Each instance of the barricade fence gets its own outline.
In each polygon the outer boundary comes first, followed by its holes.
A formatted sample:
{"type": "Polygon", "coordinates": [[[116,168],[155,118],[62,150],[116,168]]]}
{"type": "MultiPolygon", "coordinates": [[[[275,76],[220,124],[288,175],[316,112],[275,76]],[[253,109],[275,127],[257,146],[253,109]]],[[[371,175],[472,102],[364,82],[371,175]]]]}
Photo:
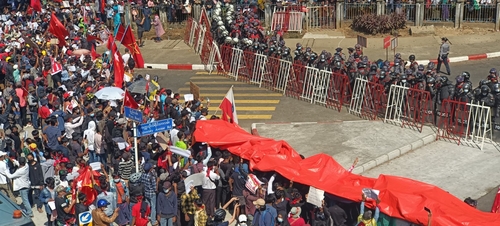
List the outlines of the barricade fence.
{"type": "Polygon", "coordinates": [[[451,100],[443,100],[442,104],[437,104],[433,101],[430,93],[426,91],[399,85],[385,85],[369,81],[364,77],[359,75],[352,81],[344,72],[334,72],[305,65],[299,62],[294,62],[290,59],[282,59],[247,50],[246,51],[224,44],[219,47],[206,29],[205,25],[191,20],[186,28],[184,39],[200,56],[201,60],[211,74],[215,68],[218,74],[235,80],[257,85],[273,91],[281,93],[287,96],[341,111],[343,105],[348,105],[348,113],[370,120],[383,119],[384,122],[414,129],[422,132],[424,124],[430,124],[437,127],[437,139],[441,139],[453,141],[459,144],[465,144],[482,149],[485,142],[492,139],[493,126],[491,122],[491,112],[490,108],[479,103],[464,103],[451,100]]]}

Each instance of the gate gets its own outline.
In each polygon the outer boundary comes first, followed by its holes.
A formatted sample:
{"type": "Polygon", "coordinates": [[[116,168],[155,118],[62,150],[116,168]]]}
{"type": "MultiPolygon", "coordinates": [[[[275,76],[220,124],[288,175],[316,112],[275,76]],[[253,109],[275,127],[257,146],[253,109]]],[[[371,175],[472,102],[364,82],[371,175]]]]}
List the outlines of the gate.
{"type": "Polygon", "coordinates": [[[294,63],[292,66],[292,72],[289,77],[288,84],[285,94],[286,94],[286,96],[299,99],[301,97],[303,90],[304,80],[306,72],[306,66],[301,64],[294,63]]]}
{"type": "Polygon", "coordinates": [[[330,71],[322,70],[317,73],[316,84],[315,83],[314,97],[314,103],[317,103],[324,106],[327,106],[327,95],[329,90],[331,89],[330,84],[331,84],[330,80],[332,77],[332,72],[330,71]]]}
{"type": "Polygon", "coordinates": [[[362,117],[362,110],[365,93],[367,88],[368,80],[364,78],[356,78],[352,94],[348,112],[351,114],[361,117],[362,117]]]}
{"type": "Polygon", "coordinates": [[[427,91],[396,85],[392,85],[389,92],[384,122],[387,122],[405,127],[405,126],[416,129],[421,133],[424,125],[430,99],[430,93],[427,91]]]}
{"type": "Polygon", "coordinates": [[[264,70],[262,72],[259,87],[263,87],[271,90],[274,88],[274,84],[276,81],[278,75],[279,67],[279,58],[271,57],[266,57],[266,66],[264,70]]]}

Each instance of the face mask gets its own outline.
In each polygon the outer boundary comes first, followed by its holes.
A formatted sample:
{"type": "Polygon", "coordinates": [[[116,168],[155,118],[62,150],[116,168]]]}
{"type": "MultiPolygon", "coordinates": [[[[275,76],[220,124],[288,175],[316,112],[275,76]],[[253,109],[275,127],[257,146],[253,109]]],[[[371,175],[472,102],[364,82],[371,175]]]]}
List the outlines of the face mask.
{"type": "Polygon", "coordinates": [[[164,193],[168,193],[170,190],[171,189],[164,189],[164,193]]]}
{"type": "Polygon", "coordinates": [[[115,184],[116,183],[120,182],[120,179],[114,179],[115,184]]]}
{"type": "Polygon", "coordinates": [[[283,222],[283,218],[277,218],[278,222],[281,222],[279,223],[283,222]]]}

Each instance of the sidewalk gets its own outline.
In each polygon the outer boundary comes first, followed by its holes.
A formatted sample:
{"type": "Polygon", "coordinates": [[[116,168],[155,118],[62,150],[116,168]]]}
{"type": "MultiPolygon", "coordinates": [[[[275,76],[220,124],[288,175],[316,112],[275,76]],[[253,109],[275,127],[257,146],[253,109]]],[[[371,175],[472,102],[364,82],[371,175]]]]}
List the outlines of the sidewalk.
{"type": "MultiPolygon", "coordinates": [[[[188,46],[181,40],[166,40],[156,43],[148,39],[145,44],[141,49],[146,65],[153,68],[164,69],[197,70],[204,70],[203,64],[201,66],[199,55],[195,54],[192,48],[188,46]]],[[[449,36],[448,38],[452,43],[449,57],[451,63],[473,60],[478,60],[487,58],[500,57],[500,35],[495,33],[484,35],[473,35],[449,36]]],[[[431,60],[436,60],[441,42],[441,37],[435,36],[429,36],[425,37],[402,37],[398,38],[398,46],[395,51],[388,49],[389,60],[393,60],[394,52],[401,53],[403,59],[407,60],[409,55],[414,54],[417,60],[420,64],[426,64],[431,60]]],[[[347,54],[347,48],[352,47],[357,43],[357,38],[342,38],[342,36],[317,36],[309,35],[308,37],[322,37],[320,38],[290,39],[285,39],[287,46],[294,50],[297,43],[301,43],[304,47],[311,47],[318,55],[323,50],[327,50],[333,53],[337,47],[343,48],[343,52],[347,54]]],[[[383,47],[383,38],[368,38],[367,41],[368,48],[363,49],[364,54],[373,62],[379,59],[386,60],[386,51],[383,47]]]]}
{"type": "MultiPolygon", "coordinates": [[[[496,33],[485,35],[472,35],[452,36],[446,37],[451,41],[450,56],[450,62],[457,62],[477,59],[470,59],[464,56],[477,55],[484,55],[484,57],[481,56],[475,57],[479,59],[486,58],[486,53],[500,52],[500,44],[499,46],[500,36],[496,33]]],[[[418,63],[424,63],[428,60],[432,60],[436,59],[438,54],[441,43],[441,37],[435,36],[429,36],[425,37],[402,37],[398,38],[398,45],[395,51],[389,48],[388,54],[389,60],[393,60],[394,52],[401,53],[403,59],[407,60],[410,54],[415,54],[418,63]]],[[[344,38],[336,36],[329,38],[288,39],[284,39],[287,45],[294,50],[296,43],[301,43],[304,47],[311,47],[318,55],[323,49],[334,53],[337,47],[343,48],[343,53],[348,54],[347,47],[353,47],[357,42],[357,38],[344,38]]],[[[364,55],[368,56],[371,61],[375,61],[379,59],[386,60],[386,51],[383,47],[383,38],[367,38],[367,42],[368,48],[363,49],[364,55]]],[[[495,57],[499,57],[500,53],[496,54],[491,54],[488,58],[495,57]]]]}

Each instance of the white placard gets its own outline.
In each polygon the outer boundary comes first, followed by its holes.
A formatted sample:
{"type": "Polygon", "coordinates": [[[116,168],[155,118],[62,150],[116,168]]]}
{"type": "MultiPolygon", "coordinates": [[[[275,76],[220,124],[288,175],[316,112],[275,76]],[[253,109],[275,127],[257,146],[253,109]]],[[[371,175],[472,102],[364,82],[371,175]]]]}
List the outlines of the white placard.
{"type": "Polygon", "coordinates": [[[203,185],[203,182],[205,175],[206,177],[205,173],[198,173],[188,176],[184,181],[186,194],[190,192],[190,187],[192,186],[194,187],[203,185]]]}
{"type": "Polygon", "coordinates": [[[194,95],[192,94],[185,94],[184,97],[185,102],[192,101],[194,100],[194,95]]]}
{"type": "Polygon", "coordinates": [[[66,8],[70,8],[70,6],[69,1],[63,1],[62,4],[63,2],[63,7],[66,8]]]}
{"type": "Polygon", "coordinates": [[[101,162],[94,162],[89,164],[93,171],[100,171],[101,169],[101,162]]]}
{"type": "Polygon", "coordinates": [[[307,198],[307,202],[319,207],[323,206],[322,205],[322,202],[324,198],[324,191],[311,186],[310,187],[307,198]]]}

